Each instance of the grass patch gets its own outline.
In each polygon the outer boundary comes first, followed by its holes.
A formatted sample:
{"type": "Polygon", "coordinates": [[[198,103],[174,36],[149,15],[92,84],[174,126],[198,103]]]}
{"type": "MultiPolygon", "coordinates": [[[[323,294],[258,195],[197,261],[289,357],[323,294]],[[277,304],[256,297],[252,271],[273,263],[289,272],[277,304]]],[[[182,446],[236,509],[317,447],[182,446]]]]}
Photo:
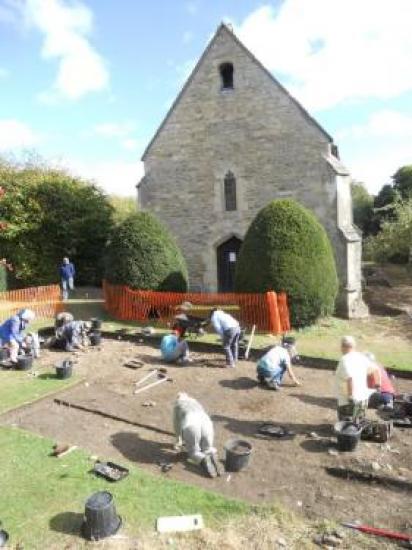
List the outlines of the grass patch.
{"type": "Polygon", "coordinates": [[[378,361],[385,366],[405,370],[412,370],[411,345],[411,340],[399,330],[397,318],[385,317],[373,317],[363,320],[344,320],[332,317],[320,321],[316,324],[299,331],[291,331],[297,337],[299,354],[315,357],[338,360],[341,354],[340,349],[340,340],[343,335],[348,334],[353,335],[357,341],[359,351],[368,351],[374,353],[378,361]]]}
{"type": "Polygon", "coordinates": [[[215,527],[232,517],[250,512],[251,507],[245,503],[225,498],[198,488],[151,475],[130,465],[130,476],[114,485],[89,473],[93,463],[84,451],[77,450],[59,460],[49,456],[52,444],[50,440],[16,429],[0,427],[0,484],[1,490],[0,515],[4,528],[10,533],[12,546],[18,543],[29,549],[63,548],[70,543],[78,549],[84,546],[78,534],[86,499],[95,491],[108,490],[114,495],[117,511],[122,516],[124,524],[122,531],[133,537],[142,531],[153,530],[156,518],[160,516],[199,513],[203,514],[206,524],[215,527]]]}
{"type": "Polygon", "coordinates": [[[60,380],[55,377],[53,369],[42,369],[42,373],[38,376],[32,376],[29,371],[20,371],[8,370],[0,371],[0,414],[23,405],[40,399],[48,395],[67,388],[72,385],[76,384],[80,379],[75,377],[65,380],[60,380]]]}

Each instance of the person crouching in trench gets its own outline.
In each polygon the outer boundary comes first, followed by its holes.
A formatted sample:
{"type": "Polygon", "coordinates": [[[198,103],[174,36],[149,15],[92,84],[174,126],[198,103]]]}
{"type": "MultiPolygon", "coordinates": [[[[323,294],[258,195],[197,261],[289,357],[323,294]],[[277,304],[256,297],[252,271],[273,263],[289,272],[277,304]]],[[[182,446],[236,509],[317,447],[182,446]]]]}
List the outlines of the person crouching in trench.
{"type": "Polygon", "coordinates": [[[292,366],[292,360],[298,357],[295,345],[295,339],[292,337],[283,337],[280,345],[276,345],[269,350],[257,363],[257,377],[260,384],[269,389],[274,390],[279,390],[282,384],[283,378],[286,372],[292,380],[295,386],[301,386],[293,371],[292,366]]]}
{"type": "Polygon", "coordinates": [[[162,339],[161,344],[161,354],[163,360],[169,363],[176,363],[183,365],[190,363],[191,359],[189,355],[189,347],[187,342],[184,338],[184,329],[177,323],[175,323],[170,334],[165,335],[162,339]]]}

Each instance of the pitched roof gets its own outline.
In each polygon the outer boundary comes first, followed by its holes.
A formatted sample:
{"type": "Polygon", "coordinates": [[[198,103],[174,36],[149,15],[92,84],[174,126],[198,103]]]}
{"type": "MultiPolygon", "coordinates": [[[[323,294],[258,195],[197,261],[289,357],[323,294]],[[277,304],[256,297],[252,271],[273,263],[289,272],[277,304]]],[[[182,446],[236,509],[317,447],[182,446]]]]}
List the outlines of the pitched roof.
{"type": "Polygon", "coordinates": [[[152,145],[170,117],[172,113],[192,81],[199,68],[218,36],[223,32],[227,32],[236,43],[247,55],[251,60],[259,66],[280,89],[288,96],[301,112],[306,119],[320,130],[331,143],[333,139],[326,131],[305,109],[272,74],[251,52],[237,37],[229,27],[225,24],[221,23],[213,37],[202,54],[184,85],[169,109],[166,115],[142,155],[141,159],[143,162],[152,145]]]}

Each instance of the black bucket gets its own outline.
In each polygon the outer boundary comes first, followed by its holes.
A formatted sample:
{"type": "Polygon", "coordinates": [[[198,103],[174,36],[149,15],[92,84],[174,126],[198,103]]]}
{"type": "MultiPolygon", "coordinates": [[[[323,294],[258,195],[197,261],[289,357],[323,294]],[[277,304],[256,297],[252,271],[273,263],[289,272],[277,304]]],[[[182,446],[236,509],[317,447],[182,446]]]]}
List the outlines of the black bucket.
{"type": "Polygon", "coordinates": [[[225,446],[225,470],[231,472],[237,472],[247,467],[249,463],[252,450],[252,445],[248,442],[244,440],[236,439],[232,439],[227,442],[225,446]]]}
{"type": "Polygon", "coordinates": [[[69,360],[65,360],[60,364],[56,365],[56,377],[59,379],[67,379],[71,377],[72,376],[73,368],[73,362],[69,360]]]}
{"type": "Polygon", "coordinates": [[[6,348],[0,348],[0,361],[5,361],[9,359],[9,350],[6,348]]]}
{"type": "Polygon", "coordinates": [[[341,421],[336,423],[334,427],[334,431],[337,438],[337,446],[339,451],[348,452],[354,451],[357,446],[361,436],[362,428],[356,424],[352,422],[348,421],[341,421]]]}
{"type": "Polygon", "coordinates": [[[19,355],[17,358],[17,369],[22,370],[28,370],[32,368],[33,360],[33,356],[31,355],[19,355]]]}
{"type": "Polygon", "coordinates": [[[100,330],[102,326],[102,322],[101,319],[95,318],[91,318],[90,320],[92,329],[95,330],[100,330]]]}
{"type": "Polygon", "coordinates": [[[90,334],[90,342],[92,346],[97,346],[101,344],[101,342],[102,336],[100,331],[95,331],[90,334]]]}
{"type": "Polygon", "coordinates": [[[405,416],[412,416],[412,395],[408,394],[405,394],[403,397],[403,405],[405,413],[405,416]]]}
{"type": "Polygon", "coordinates": [[[85,515],[82,527],[82,534],[86,539],[96,541],[114,535],[120,528],[122,521],[116,512],[113,497],[108,491],[99,491],[90,496],[86,502],[85,507],[85,515]]]}

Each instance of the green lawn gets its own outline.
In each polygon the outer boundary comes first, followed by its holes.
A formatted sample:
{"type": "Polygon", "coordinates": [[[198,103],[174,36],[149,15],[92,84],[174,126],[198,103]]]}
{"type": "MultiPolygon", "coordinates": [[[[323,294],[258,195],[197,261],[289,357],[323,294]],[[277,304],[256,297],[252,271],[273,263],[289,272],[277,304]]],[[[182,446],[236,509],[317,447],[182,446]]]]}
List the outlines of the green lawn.
{"type": "Polygon", "coordinates": [[[27,371],[10,371],[6,370],[0,371],[0,414],[10,410],[41,398],[77,383],[80,380],[74,376],[66,380],[60,380],[55,377],[54,369],[42,369],[42,373],[35,377],[27,371]]]}
{"type": "Polygon", "coordinates": [[[84,451],[77,450],[59,459],[49,456],[53,442],[17,429],[2,427],[0,431],[0,485],[1,489],[0,516],[3,526],[11,536],[10,545],[22,544],[26,549],[63,548],[70,543],[77,548],[84,546],[78,535],[86,498],[98,490],[108,490],[114,495],[117,511],[122,516],[124,524],[122,532],[134,536],[140,532],[153,529],[157,516],[202,513],[207,524],[215,526],[233,516],[247,513],[252,509],[245,503],[227,499],[214,493],[146,473],[130,465],[130,476],[113,485],[89,472],[93,464],[84,451]]]}

